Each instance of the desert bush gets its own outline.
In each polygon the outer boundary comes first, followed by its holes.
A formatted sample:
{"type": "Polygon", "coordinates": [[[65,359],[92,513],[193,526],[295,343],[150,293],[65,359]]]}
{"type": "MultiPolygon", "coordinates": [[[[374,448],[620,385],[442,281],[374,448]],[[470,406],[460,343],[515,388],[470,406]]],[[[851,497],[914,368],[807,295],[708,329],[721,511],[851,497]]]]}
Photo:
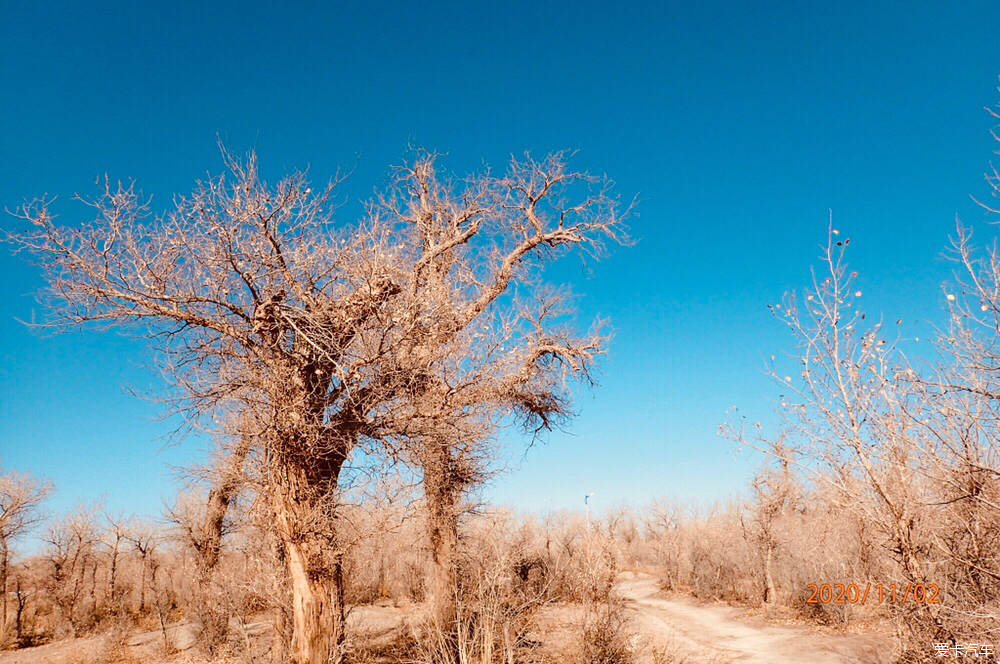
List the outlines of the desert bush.
{"type": "Polygon", "coordinates": [[[345,538],[349,540],[344,560],[346,596],[350,604],[364,604],[384,600],[398,603],[423,601],[425,595],[429,561],[428,549],[424,539],[426,530],[418,505],[393,505],[354,506],[348,513],[349,526],[345,528],[345,538]]]}
{"type": "Polygon", "coordinates": [[[548,584],[547,592],[550,599],[577,602],[606,600],[622,565],[622,558],[620,548],[612,535],[598,523],[587,524],[579,515],[552,515],[545,521],[540,534],[544,539],[544,549],[538,552],[544,563],[545,574],[548,584]]]}
{"type": "Polygon", "coordinates": [[[689,521],[686,527],[684,553],[681,562],[682,578],[696,596],[708,599],[720,599],[745,601],[754,594],[754,577],[753,554],[751,548],[740,534],[739,512],[733,507],[726,508],[714,507],[698,519],[689,521]]]}
{"type": "Polygon", "coordinates": [[[465,540],[467,545],[461,556],[454,629],[438,624],[433,615],[424,626],[418,640],[422,648],[421,662],[428,664],[442,664],[456,662],[472,664],[511,664],[518,660],[518,651],[525,647],[535,611],[547,601],[544,590],[522,582],[517,566],[525,557],[525,541],[510,529],[509,515],[497,514],[478,519],[466,529],[465,540]]]}
{"type": "Polygon", "coordinates": [[[88,635],[138,626],[153,629],[182,616],[185,599],[190,593],[184,557],[171,548],[165,534],[153,525],[139,525],[131,520],[101,519],[95,506],[78,508],[51,521],[43,533],[44,546],[37,554],[16,564],[8,582],[11,620],[20,646],[36,645],[57,638],[88,635]]]}
{"type": "Polygon", "coordinates": [[[588,604],[580,630],[577,652],[573,654],[570,660],[579,664],[629,664],[634,661],[636,635],[628,628],[628,620],[622,603],[610,597],[603,601],[588,604]]]}

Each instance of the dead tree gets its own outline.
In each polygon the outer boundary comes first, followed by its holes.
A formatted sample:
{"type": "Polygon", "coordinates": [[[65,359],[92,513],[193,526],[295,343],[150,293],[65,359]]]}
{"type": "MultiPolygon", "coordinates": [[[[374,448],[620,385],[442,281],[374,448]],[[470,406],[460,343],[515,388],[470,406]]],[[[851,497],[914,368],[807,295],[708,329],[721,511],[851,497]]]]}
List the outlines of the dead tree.
{"type": "Polygon", "coordinates": [[[105,605],[110,607],[110,612],[118,617],[125,613],[124,598],[119,596],[118,576],[123,544],[127,542],[128,532],[128,522],[120,517],[105,515],[106,527],[101,537],[101,542],[107,550],[108,564],[108,573],[105,605]]]}
{"type": "Polygon", "coordinates": [[[49,526],[45,538],[47,546],[44,555],[47,571],[44,581],[44,587],[57,608],[61,622],[60,628],[65,628],[74,637],[78,635],[81,629],[93,618],[93,614],[87,615],[81,602],[86,592],[87,572],[94,559],[99,538],[94,521],[94,508],[81,507],[49,526]]]}
{"type": "Polygon", "coordinates": [[[30,592],[23,578],[25,571],[19,573],[15,573],[13,584],[13,593],[15,600],[15,642],[19,645],[24,643],[25,614],[30,598],[30,592]]]}
{"type": "Polygon", "coordinates": [[[236,437],[233,445],[221,445],[220,453],[205,474],[210,486],[206,497],[181,494],[167,516],[180,530],[182,543],[194,554],[196,573],[192,599],[199,629],[199,641],[209,656],[214,656],[219,646],[227,640],[230,615],[226,607],[219,602],[215,572],[221,556],[223,539],[231,530],[230,518],[231,508],[245,484],[245,465],[251,450],[251,438],[248,434],[236,437]]]}
{"type": "Polygon", "coordinates": [[[31,253],[47,273],[53,324],[101,323],[127,325],[158,343],[178,388],[176,406],[198,421],[240,422],[230,436],[247,436],[255,458],[254,470],[243,470],[248,488],[262,497],[282,545],[293,597],[293,661],[315,664],[337,657],[344,632],[342,552],[338,544],[337,511],[348,460],[359,446],[375,456],[405,435],[415,383],[425,374],[420,349],[433,349],[426,359],[432,375],[442,347],[451,349],[490,312],[533,262],[561,246],[594,245],[601,234],[614,236],[619,221],[602,190],[542,214],[564,181],[582,181],[580,176],[564,172],[562,158],[514,163],[505,177],[472,177],[464,191],[446,199],[464,207],[439,210],[452,235],[419,231],[424,215],[400,189],[388,193],[361,223],[343,228],[334,223],[330,201],[333,185],[315,194],[299,172],[270,187],[258,177],[253,155],[245,164],[227,157],[231,177],[206,181],[165,216],[148,221],[148,206],[132,186],[106,186],[94,223],[71,227],[56,225],[43,202],[24,211],[35,230],[11,237],[17,247],[31,253]],[[440,277],[465,298],[453,312],[429,309],[421,299],[430,291],[425,280],[440,277]],[[461,272],[440,269],[452,256],[463,256],[461,272]],[[548,188],[535,184],[543,173],[555,174],[548,188]],[[427,340],[430,329],[442,338],[427,340]]]}
{"type": "Polygon", "coordinates": [[[200,532],[192,535],[191,540],[197,555],[197,562],[200,576],[206,579],[218,562],[221,551],[221,541],[226,532],[225,521],[231,505],[236,498],[242,485],[244,474],[244,465],[251,448],[251,440],[249,434],[240,436],[230,450],[218,460],[211,488],[208,493],[205,512],[199,524],[200,532]]]}
{"type": "Polygon", "coordinates": [[[464,370],[454,374],[444,370],[412,394],[414,407],[402,440],[409,457],[420,470],[427,513],[427,539],[430,545],[432,572],[430,587],[434,618],[440,628],[451,631],[456,615],[456,601],[460,593],[458,580],[459,540],[459,520],[465,495],[490,475],[492,462],[496,455],[494,434],[505,420],[520,419],[533,434],[552,427],[559,418],[569,415],[568,400],[561,391],[561,383],[551,379],[565,371],[578,375],[588,375],[590,357],[600,351],[600,343],[587,341],[574,348],[572,343],[557,346],[551,340],[523,339],[521,348],[508,335],[500,335],[510,344],[502,359],[492,354],[505,346],[499,343],[486,355],[487,361],[469,371],[480,360],[472,355],[464,357],[464,370]],[[550,350],[541,350],[547,343],[550,350]]]}
{"type": "MultiPolygon", "coordinates": [[[[269,187],[258,178],[255,157],[244,164],[227,158],[232,180],[223,177],[200,184],[191,197],[178,199],[174,210],[160,219],[149,221],[147,204],[132,186],[106,184],[104,196],[93,202],[97,219],[80,227],[56,226],[43,201],[24,213],[37,229],[12,238],[18,248],[31,252],[47,273],[53,325],[69,325],[92,322],[126,325],[156,342],[178,387],[176,407],[198,422],[236,411],[246,413],[259,427],[251,433],[253,444],[268,464],[267,484],[259,487],[272,512],[284,548],[294,589],[294,657],[297,662],[326,662],[343,636],[343,610],[337,564],[326,556],[338,481],[343,464],[364,428],[361,417],[376,389],[355,390],[363,380],[364,350],[354,339],[396,289],[374,259],[384,249],[383,238],[373,231],[348,235],[335,230],[329,201],[333,186],[314,194],[300,173],[269,187]]],[[[207,561],[216,545],[206,542],[207,561]]]]}
{"type": "MultiPolygon", "coordinates": [[[[944,297],[949,324],[940,330],[935,341],[939,360],[931,369],[905,375],[923,407],[910,406],[911,419],[923,438],[922,470],[932,485],[936,526],[928,546],[942,560],[936,572],[962,610],[944,614],[953,634],[964,636],[982,632],[982,625],[1000,625],[995,599],[1000,591],[1000,560],[995,553],[1000,545],[1000,379],[996,370],[1000,363],[1000,256],[995,237],[991,243],[973,242],[972,229],[957,221],[950,253],[959,267],[956,282],[945,286],[944,297]]],[[[1000,174],[992,163],[985,176],[991,198],[1000,199],[1000,174]]],[[[980,203],[994,224],[1000,211],[996,204],[980,203]]],[[[999,127],[993,127],[993,139],[1000,141],[999,127]]],[[[1000,119],[1000,112],[990,109],[993,118],[1000,119]]]]}
{"type": "Polygon", "coordinates": [[[395,431],[406,458],[419,468],[423,481],[432,564],[431,595],[437,627],[451,630],[456,614],[459,515],[464,494],[487,476],[494,452],[490,440],[501,422],[515,416],[537,433],[570,413],[566,378],[590,380],[593,357],[602,352],[606,339],[597,331],[578,336],[569,331],[566,293],[544,288],[538,282],[544,264],[572,248],[599,251],[601,239],[622,240],[621,216],[608,191],[608,181],[568,170],[562,154],[540,161],[513,162],[503,179],[476,178],[459,192],[436,175],[434,155],[424,155],[412,165],[399,170],[394,196],[382,200],[375,213],[405,222],[410,230],[413,264],[401,292],[407,308],[399,314],[405,332],[395,357],[397,373],[406,377],[401,424],[395,431]],[[523,288],[524,298],[509,295],[523,288]]]}
{"type": "MultiPolygon", "coordinates": [[[[15,539],[22,536],[38,523],[40,516],[39,507],[50,491],[51,486],[24,474],[9,471],[0,473],[0,645],[8,639],[8,581],[11,559],[11,548],[15,539]]],[[[19,608],[18,617],[23,609],[19,608]]]]}
{"type": "MultiPolygon", "coordinates": [[[[812,287],[800,297],[790,293],[771,311],[791,329],[798,341],[796,369],[773,370],[773,375],[783,385],[782,408],[787,417],[788,433],[784,442],[813,480],[831,488],[840,508],[855,514],[884,540],[884,546],[890,551],[903,581],[915,587],[935,583],[933,572],[934,561],[926,544],[931,536],[934,511],[931,488],[920,469],[927,460],[929,429],[917,425],[935,420],[933,402],[920,398],[912,369],[895,345],[895,333],[880,320],[870,321],[862,305],[863,292],[854,285],[857,274],[848,270],[844,253],[850,241],[831,227],[823,258],[823,272],[814,275],[812,287]]],[[[918,626],[939,640],[952,637],[936,604],[924,603],[902,606],[908,626],[918,626]]]]}
{"type": "Polygon", "coordinates": [[[147,610],[147,587],[155,590],[155,575],[158,564],[156,557],[156,550],[162,535],[151,524],[136,522],[131,525],[125,537],[138,557],[140,565],[140,590],[138,612],[143,615],[147,610]]]}
{"type": "Polygon", "coordinates": [[[783,436],[779,436],[775,441],[760,441],[766,444],[768,451],[777,461],[777,469],[766,464],[752,482],[755,500],[748,507],[751,517],[749,525],[745,520],[741,510],[740,521],[745,537],[757,547],[760,558],[761,596],[764,604],[773,604],[776,600],[776,590],[773,575],[773,562],[780,543],[778,530],[784,517],[797,507],[799,494],[797,481],[792,474],[790,466],[794,455],[783,445],[783,436]]]}

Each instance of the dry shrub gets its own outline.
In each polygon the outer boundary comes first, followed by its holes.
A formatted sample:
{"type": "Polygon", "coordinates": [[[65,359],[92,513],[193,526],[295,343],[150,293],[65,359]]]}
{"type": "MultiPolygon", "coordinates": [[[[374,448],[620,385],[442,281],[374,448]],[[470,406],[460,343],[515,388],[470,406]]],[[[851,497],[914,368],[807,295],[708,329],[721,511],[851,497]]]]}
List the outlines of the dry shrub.
{"type": "Polygon", "coordinates": [[[599,523],[587,524],[577,515],[561,513],[550,517],[541,526],[531,520],[524,523],[519,532],[525,557],[521,564],[529,567],[528,580],[534,574],[543,583],[547,597],[552,601],[593,602],[607,600],[622,565],[622,555],[617,542],[599,523]]]}
{"type": "Polygon", "coordinates": [[[544,586],[523,581],[521,574],[529,545],[523,533],[513,530],[510,514],[498,513],[480,517],[467,524],[463,554],[460,567],[456,622],[455,630],[429,622],[418,639],[422,648],[421,662],[436,664],[459,662],[471,664],[506,664],[518,661],[518,652],[531,646],[528,635],[532,628],[534,614],[547,600],[544,586]]]}
{"type": "Polygon", "coordinates": [[[428,551],[422,540],[426,531],[424,521],[411,506],[358,504],[348,509],[344,536],[349,542],[344,561],[346,596],[350,604],[369,604],[388,599],[395,604],[423,601],[425,595],[429,564],[428,551]]]}
{"type": "Polygon", "coordinates": [[[143,659],[131,651],[124,637],[115,636],[109,639],[95,661],[95,664],[143,664],[143,659]]]}
{"type": "Polygon", "coordinates": [[[623,604],[619,601],[610,598],[605,601],[588,605],[584,620],[582,624],[578,648],[570,660],[579,664],[631,664],[634,660],[636,634],[628,629],[628,621],[623,604]]]}
{"type": "Polygon", "coordinates": [[[428,620],[413,636],[418,661],[436,664],[459,662],[482,664],[521,661],[537,643],[533,640],[538,609],[554,602],[584,603],[590,609],[577,644],[565,656],[576,658],[587,652],[586,662],[617,662],[626,645],[623,608],[610,597],[614,582],[621,565],[621,543],[614,537],[615,528],[596,522],[589,528],[580,517],[563,515],[540,522],[533,517],[519,518],[504,510],[469,516],[462,524],[462,550],[457,601],[457,625],[445,630],[428,620]]]}
{"type": "Polygon", "coordinates": [[[740,530],[738,515],[731,509],[714,509],[701,519],[690,523],[686,540],[685,555],[682,559],[682,570],[686,572],[683,577],[696,596],[708,599],[719,599],[746,601],[753,595],[751,563],[752,555],[745,541],[739,536],[740,530]]]}

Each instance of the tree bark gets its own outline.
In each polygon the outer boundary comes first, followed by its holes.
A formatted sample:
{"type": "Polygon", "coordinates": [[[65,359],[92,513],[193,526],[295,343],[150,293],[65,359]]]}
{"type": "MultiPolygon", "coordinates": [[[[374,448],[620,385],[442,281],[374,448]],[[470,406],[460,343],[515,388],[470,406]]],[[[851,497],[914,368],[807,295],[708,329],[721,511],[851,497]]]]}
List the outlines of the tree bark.
{"type": "Polygon", "coordinates": [[[140,587],[139,610],[139,614],[145,614],[145,607],[146,603],[145,599],[146,581],[146,556],[141,553],[140,562],[140,567],[141,571],[140,578],[140,587]]]}
{"type": "Polygon", "coordinates": [[[459,478],[454,477],[448,446],[437,441],[430,443],[424,467],[424,484],[428,513],[428,526],[432,563],[432,574],[430,588],[433,618],[438,628],[449,634],[454,630],[457,613],[458,577],[458,503],[462,488],[459,478]]]}
{"type": "Polygon", "coordinates": [[[221,542],[224,532],[225,519],[229,508],[239,490],[245,460],[249,453],[251,438],[245,434],[230,454],[224,458],[217,483],[209,491],[204,518],[194,539],[197,570],[197,582],[195,590],[195,608],[200,626],[199,638],[207,654],[214,657],[220,645],[227,640],[230,615],[214,592],[214,572],[221,555],[221,542]]]}
{"type": "Polygon", "coordinates": [[[221,552],[221,541],[225,519],[230,505],[238,492],[244,464],[250,449],[250,437],[245,434],[229,456],[225,458],[225,464],[218,482],[209,492],[204,522],[202,522],[198,554],[199,570],[203,573],[210,572],[218,562],[221,552]]]}
{"type": "Polygon", "coordinates": [[[339,649],[344,639],[344,625],[343,584],[340,562],[336,561],[327,569],[320,571],[315,569],[315,559],[324,557],[323,546],[314,540],[284,541],[293,595],[293,632],[291,648],[292,661],[296,664],[324,664],[341,661],[339,649]]]}
{"type": "MultiPolygon", "coordinates": [[[[315,468],[304,468],[302,463],[286,464],[275,492],[274,511],[278,534],[282,542],[292,593],[292,640],[289,654],[293,664],[335,664],[343,661],[341,648],[345,635],[344,591],[341,556],[336,550],[336,521],[332,518],[317,519],[322,506],[317,504],[316,496],[330,496],[329,489],[317,493],[315,468]]],[[[337,476],[324,474],[327,481],[337,476]]]]}
{"type": "Polygon", "coordinates": [[[431,591],[435,620],[441,627],[450,629],[455,622],[457,613],[456,604],[458,589],[457,556],[458,552],[458,543],[457,520],[452,516],[455,506],[454,496],[449,495],[438,498],[440,512],[432,514],[430,530],[432,557],[432,576],[431,591]]]}
{"type": "Polygon", "coordinates": [[[15,579],[15,596],[17,601],[15,627],[16,640],[19,647],[23,640],[23,615],[27,602],[27,593],[22,590],[20,577],[15,579]]]}
{"type": "Polygon", "coordinates": [[[8,623],[8,597],[7,593],[9,560],[9,549],[6,539],[0,539],[0,596],[0,633],[0,643],[6,640],[8,623]]]}
{"type": "Polygon", "coordinates": [[[769,541],[765,545],[764,568],[764,583],[763,602],[766,604],[773,604],[776,600],[776,592],[772,572],[773,546],[769,541]]]}

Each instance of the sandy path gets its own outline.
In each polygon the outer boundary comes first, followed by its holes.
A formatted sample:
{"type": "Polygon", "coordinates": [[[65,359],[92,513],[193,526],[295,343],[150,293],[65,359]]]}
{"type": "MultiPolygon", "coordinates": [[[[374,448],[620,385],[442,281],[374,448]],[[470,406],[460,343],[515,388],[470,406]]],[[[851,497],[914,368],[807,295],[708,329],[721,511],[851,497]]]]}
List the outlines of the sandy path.
{"type": "MultiPolygon", "coordinates": [[[[72,664],[99,660],[108,642],[108,635],[87,638],[65,639],[39,646],[6,652],[0,651],[0,664],[72,664]]],[[[408,615],[401,609],[390,606],[368,606],[354,607],[348,614],[348,628],[367,639],[368,644],[377,645],[389,642],[417,613],[411,610],[408,615]]],[[[163,654],[163,635],[160,630],[136,631],[125,640],[130,654],[144,664],[154,664],[169,661],[163,654]]],[[[167,639],[172,647],[183,653],[194,648],[195,632],[190,623],[182,622],[167,626],[167,639]]],[[[255,642],[270,640],[273,628],[269,619],[249,623],[241,629],[235,621],[231,624],[237,636],[244,633],[255,642]]]]}
{"type": "Polygon", "coordinates": [[[751,664],[883,664],[890,661],[891,644],[888,639],[872,635],[825,635],[801,627],[781,627],[753,623],[740,617],[740,609],[723,606],[701,606],[687,599],[666,598],[660,591],[656,580],[648,576],[639,575],[624,579],[617,585],[617,593],[624,599],[642,639],[652,647],[665,648],[676,656],[678,661],[717,664],[732,662],[751,664]]]}

